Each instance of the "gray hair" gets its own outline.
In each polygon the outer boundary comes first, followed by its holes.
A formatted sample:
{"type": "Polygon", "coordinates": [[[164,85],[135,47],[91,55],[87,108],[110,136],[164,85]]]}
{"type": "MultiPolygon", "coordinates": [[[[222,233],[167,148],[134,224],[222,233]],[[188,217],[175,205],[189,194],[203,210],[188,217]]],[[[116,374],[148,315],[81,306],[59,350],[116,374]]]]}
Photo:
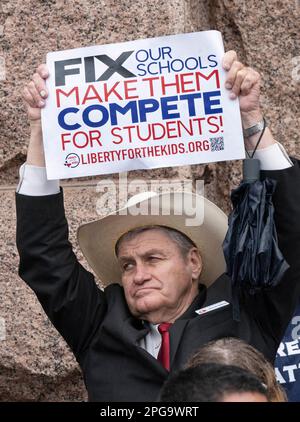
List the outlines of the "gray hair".
{"type": "Polygon", "coordinates": [[[178,247],[183,257],[186,258],[189,251],[193,248],[198,248],[191,239],[181,232],[175,229],[164,226],[156,225],[145,226],[136,228],[126,233],[120,237],[115,246],[115,250],[116,256],[118,256],[120,244],[124,241],[127,241],[131,240],[140,234],[150,230],[157,230],[166,234],[170,240],[172,240],[178,247]]]}

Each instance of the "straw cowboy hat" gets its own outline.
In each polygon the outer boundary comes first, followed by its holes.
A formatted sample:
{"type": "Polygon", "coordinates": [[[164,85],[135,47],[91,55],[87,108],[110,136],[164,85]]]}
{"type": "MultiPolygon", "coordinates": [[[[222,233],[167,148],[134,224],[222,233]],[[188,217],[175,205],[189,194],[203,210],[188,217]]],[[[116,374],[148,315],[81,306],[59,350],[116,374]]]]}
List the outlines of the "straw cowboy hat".
{"type": "Polygon", "coordinates": [[[138,227],[157,225],[172,228],[185,234],[199,249],[203,263],[203,268],[200,278],[200,282],[208,286],[225,271],[225,262],[223,254],[222,245],[228,226],[228,219],[221,209],[207,199],[191,192],[175,192],[158,194],[151,192],[145,192],[131,197],[126,206],[96,221],[80,226],[78,230],[78,240],[81,250],[92,268],[105,286],[113,282],[121,283],[121,273],[115,252],[115,247],[118,240],[122,235],[138,227]],[[196,206],[198,215],[197,220],[198,225],[191,225],[191,215],[196,206]]]}

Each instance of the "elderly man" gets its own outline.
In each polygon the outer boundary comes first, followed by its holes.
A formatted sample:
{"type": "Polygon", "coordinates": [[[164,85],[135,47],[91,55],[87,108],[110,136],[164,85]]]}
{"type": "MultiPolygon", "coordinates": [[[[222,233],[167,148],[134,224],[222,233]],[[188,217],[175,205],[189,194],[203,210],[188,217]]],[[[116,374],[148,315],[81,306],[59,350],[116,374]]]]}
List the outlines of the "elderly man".
{"type": "MultiPolygon", "coordinates": [[[[22,166],[17,196],[17,242],[20,255],[20,275],[35,292],[49,318],[71,348],[83,372],[85,384],[91,401],[151,401],[157,399],[162,385],[171,371],[180,369],[199,346],[213,339],[228,336],[240,337],[258,349],[272,362],[284,330],[293,313],[300,276],[299,266],[300,234],[299,220],[300,192],[299,164],[295,159],[292,163],[283,150],[274,140],[269,129],[265,130],[256,155],[260,159],[264,177],[273,177],[278,183],[274,199],[281,250],[291,267],[282,283],[273,289],[251,295],[245,292],[240,297],[240,323],[232,319],[231,281],[225,274],[221,246],[226,230],[226,216],[211,202],[204,200],[204,223],[199,227],[188,227],[185,223],[186,215],[164,215],[164,202],[159,195],[150,199],[160,215],[112,215],[79,228],[79,243],[89,263],[107,287],[102,291],[96,286],[93,275],[79,264],[68,241],[68,228],[64,213],[62,193],[56,181],[47,181],[44,166],[40,112],[47,98],[45,80],[49,74],[42,64],[25,88],[23,94],[31,127],[31,135],[26,164],[22,166]]],[[[259,105],[260,77],[258,73],[238,62],[236,52],[230,51],[224,55],[223,66],[228,71],[226,83],[231,99],[239,98],[247,149],[253,149],[260,135],[263,116],[259,105]]],[[[178,193],[172,195],[173,207],[179,199],[178,193]]],[[[139,205],[148,205],[149,199],[143,199],[139,205]]]]}

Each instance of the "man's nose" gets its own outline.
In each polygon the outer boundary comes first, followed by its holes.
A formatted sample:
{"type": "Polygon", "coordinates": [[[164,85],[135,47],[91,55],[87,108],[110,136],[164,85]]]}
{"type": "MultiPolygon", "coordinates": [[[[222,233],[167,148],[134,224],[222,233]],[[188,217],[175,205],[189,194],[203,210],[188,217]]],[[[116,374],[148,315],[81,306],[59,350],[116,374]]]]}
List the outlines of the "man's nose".
{"type": "Polygon", "coordinates": [[[142,264],[137,264],[136,267],[134,275],[134,282],[138,284],[141,284],[151,278],[151,276],[148,271],[146,265],[142,264]]]}

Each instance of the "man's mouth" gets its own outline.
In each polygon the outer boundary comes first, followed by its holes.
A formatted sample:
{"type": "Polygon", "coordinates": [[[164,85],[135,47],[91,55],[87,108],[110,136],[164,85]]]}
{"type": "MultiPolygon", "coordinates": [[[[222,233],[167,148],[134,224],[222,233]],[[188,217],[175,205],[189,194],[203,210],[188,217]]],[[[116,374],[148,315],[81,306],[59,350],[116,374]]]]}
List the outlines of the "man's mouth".
{"type": "Polygon", "coordinates": [[[134,295],[135,297],[139,296],[143,296],[149,293],[153,290],[157,290],[156,288],[152,287],[143,287],[136,290],[136,291],[134,295]]]}

